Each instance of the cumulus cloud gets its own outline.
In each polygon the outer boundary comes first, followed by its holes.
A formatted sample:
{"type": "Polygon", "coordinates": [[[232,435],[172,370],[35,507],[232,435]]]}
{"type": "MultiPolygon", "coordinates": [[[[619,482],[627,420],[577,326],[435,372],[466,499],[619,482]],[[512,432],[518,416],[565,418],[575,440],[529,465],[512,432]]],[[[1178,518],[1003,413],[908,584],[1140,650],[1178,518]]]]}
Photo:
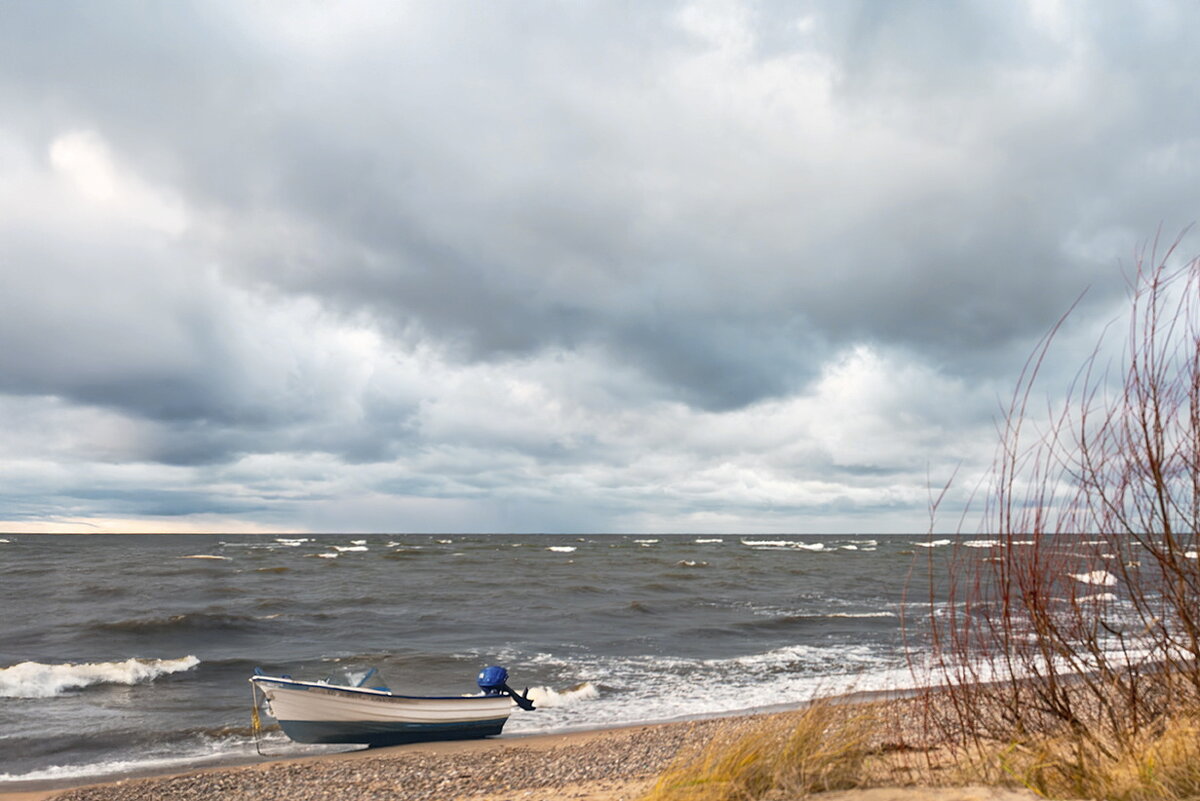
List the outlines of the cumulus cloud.
{"type": "Polygon", "coordinates": [[[0,35],[0,405],[23,423],[0,438],[0,453],[29,478],[0,491],[0,521],[188,519],[331,529],[909,529],[923,526],[926,489],[962,463],[983,470],[990,455],[991,417],[1030,347],[1086,288],[1075,315],[1081,332],[1093,332],[1123,297],[1118,265],[1161,225],[1172,231],[1193,219],[1200,122],[1195,96],[1197,11],[1179,2],[1133,11],[1036,1],[1009,4],[692,2],[618,9],[608,6],[355,3],[181,3],[153,16],[134,4],[13,5],[0,35]]]}

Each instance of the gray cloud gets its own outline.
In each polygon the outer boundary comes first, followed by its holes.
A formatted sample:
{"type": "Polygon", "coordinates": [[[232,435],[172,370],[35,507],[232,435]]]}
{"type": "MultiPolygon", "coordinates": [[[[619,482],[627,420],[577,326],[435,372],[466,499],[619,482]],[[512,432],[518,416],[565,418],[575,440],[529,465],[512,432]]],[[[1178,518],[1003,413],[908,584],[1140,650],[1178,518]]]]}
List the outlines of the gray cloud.
{"type": "MultiPolygon", "coordinates": [[[[637,472],[663,418],[680,410],[693,425],[767,412],[773,405],[820,399],[847,354],[872,350],[861,375],[915,370],[955,394],[935,413],[910,393],[900,405],[867,410],[917,420],[922,448],[961,450],[1036,340],[1087,287],[1078,316],[1108,315],[1124,289],[1116,266],[1162,223],[1171,232],[1194,218],[1200,112],[1195,101],[1197,12],[1181,3],[1140,10],[987,4],[703,3],[664,6],[444,4],[414,7],[358,2],[338,5],[182,3],[152,15],[136,4],[11,5],[0,33],[0,155],[12,187],[0,201],[0,394],[104,410],[137,433],[124,444],[68,448],[52,458],[164,464],[201,470],[218,498],[223,469],[272,453],[303,461],[324,454],[361,473],[353,486],[330,486],[327,475],[307,476],[287,514],[316,516],[298,498],[376,491],[382,497],[494,497],[539,480],[574,500],[526,498],[518,515],[562,522],[573,502],[609,526],[664,521],[654,509],[729,509],[729,521],[752,519],[752,508],[805,509],[829,519],[853,497],[861,510],[903,507],[922,472],[892,449],[835,459],[815,429],[791,432],[805,443],[787,458],[767,448],[729,457],[774,475],[841,474],[848,490],[787,499],[781,483],[740,500],[727,492],[648,501],[670,472],[637,472]],[[464,477],[501,456],[518,465],[485,485],[464,477]],[[880,477],[896,482],[886,502],[854,495],[880,477]]],[[[671,425],[672,471],[703,473],[721,466],[696,432],[671,425]]],[[[451,521],[481,520],[495,507],[484,502],[451,521]]],[[[37,447],[18,437],[8,454],[32,459],[37,447]]]]}

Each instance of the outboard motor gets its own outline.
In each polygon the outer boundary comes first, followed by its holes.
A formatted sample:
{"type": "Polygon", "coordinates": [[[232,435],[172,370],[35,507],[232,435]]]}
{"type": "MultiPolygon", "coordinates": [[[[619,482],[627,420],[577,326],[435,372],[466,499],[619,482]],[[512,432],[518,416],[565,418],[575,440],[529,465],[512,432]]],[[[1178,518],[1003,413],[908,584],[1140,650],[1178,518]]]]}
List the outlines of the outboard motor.
{"type": "Polygon", "coordinates": [[[535,709],[534,705],[528,698],[528,688],[525,689],[524,694],[518,694],[508,686],[508,672],[504,667],[496,666],[490,666],[485,668],[478,674],[477,683],[485,695],[496,695],[507,694],[522,710],[531,711],[535,709]]]}

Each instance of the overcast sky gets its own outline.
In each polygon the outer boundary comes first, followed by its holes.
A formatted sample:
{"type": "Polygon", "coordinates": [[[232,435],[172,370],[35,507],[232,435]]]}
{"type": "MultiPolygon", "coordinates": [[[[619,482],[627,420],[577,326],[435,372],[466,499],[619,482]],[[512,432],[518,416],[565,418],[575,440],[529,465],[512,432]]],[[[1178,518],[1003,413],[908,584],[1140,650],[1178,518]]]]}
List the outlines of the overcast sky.
{"type": "Polygon", "coordinates": [[[1087,290],[1060,339],[1044,391],[1053,393],[1125,301],[1122,271],[1160,227],[1169,239],[1200,215],[1200,12],[1194,3],[940,2],[399,2],[395,1],[17,2],[0,7],[0,531],[198,531],[923,532],[930,490],[959,470],[944,529],[993,457],[997,412],[1036,341],[1087,290]]]}

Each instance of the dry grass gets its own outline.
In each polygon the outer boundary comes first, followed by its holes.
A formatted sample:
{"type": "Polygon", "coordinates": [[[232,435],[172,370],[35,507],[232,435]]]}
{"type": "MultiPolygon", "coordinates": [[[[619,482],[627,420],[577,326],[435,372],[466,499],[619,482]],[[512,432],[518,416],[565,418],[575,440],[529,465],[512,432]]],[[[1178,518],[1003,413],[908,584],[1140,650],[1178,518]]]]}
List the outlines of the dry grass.
{"type": "Polygon", "coordinates": [[[865,761],[868,757],[867,740],[875,722],[873,714],[866,710],[817,704],[796,715],[769,719],[747,732],[718,736],[706,746],[682,757],[660,777],[643,801],[748,801],[752,799],[797,798],[817,792],[858,787],[863,781],[865,761]]]}
{"type": "Polygon", "coordinates": [[[1200,707],[1193,705],[1146,728],[1136,742],[1097,742],[1066,727],[1033,735],[1013,733],[1009,737],[930,747],[940,733],[927,730],[928,741],[918,731],[909,746],[896,745],[901,728],[921,727],[913,703],[894,702],[869,706],[818,704],[798,714],[768,718],[750,728],[734,727],[703,746],[684,754],[657,779],[642,801],[791,801],[825,791],[903,785],[930,787],[984,786],[1025,788],[1042,797],[1054,799],[1102,799],[1106,801],[1180,801],[1200,798],[1200,707]]]}
{"type": "Polygon", "coordinates": [[[975,782],[1026,787],[1043,797],[1059,799],[1084,798],[1112,801],[1170,801],[1200,797],[1200,716],[1189,714],[1163,720],[1136,743],[1120,746],[1115,743],[1099,744],[1067,733],[1015,741],[1005,746],[985,749],[961,761],[963,776],[975,782]]]}

